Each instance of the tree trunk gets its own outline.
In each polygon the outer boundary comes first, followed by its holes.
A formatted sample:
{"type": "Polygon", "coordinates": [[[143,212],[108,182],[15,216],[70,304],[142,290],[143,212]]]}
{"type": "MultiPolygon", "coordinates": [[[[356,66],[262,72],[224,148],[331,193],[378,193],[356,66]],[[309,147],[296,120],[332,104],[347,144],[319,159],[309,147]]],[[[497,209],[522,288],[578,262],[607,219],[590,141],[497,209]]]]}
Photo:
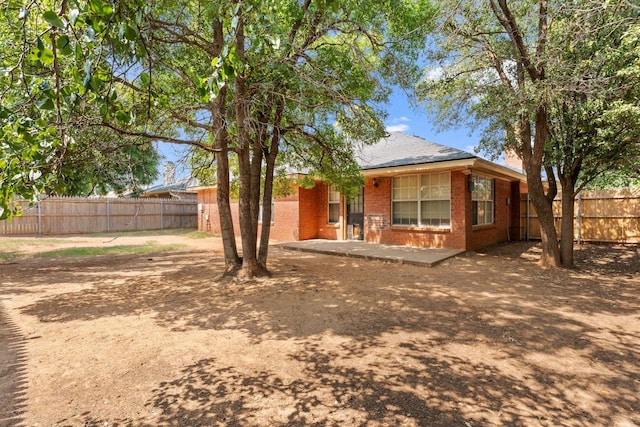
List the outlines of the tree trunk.
{"type": "Polygon", "coordinates": [[[216,168],[217,190],[217,200],[223,246],[225,261],[225,270],[228,272],[234,272],[241,266],[241,260],[238,255],[230,204],[230,193],[228,155],[226,150],[228,146],[226,139],[226,131],[221,130],[216,138],[216,146],[222,150],[217,155],[216,168]]]}
{"type": "MultiPolygon", "coordinates": [[[[238,130],[239,189],[239,217],[242,246],[242,266],[239,276],[246,278],[250,278],[267,274],[266,270],[257,262],[257,220],[260,186],[260,179],[255,180],[255,173],[252,164],[252,155],[250,135],[248,125],[248,101],[244,74],[238,74],[235,79],[234,103],[235,107],[235,120],[238,130]]],[[[244,60],[244,24],[241,11],[237,14],[239,18],[236,33],[236,53],[241,64],[244,60]]],[[[261,158],[253,158],[253,162],[261,162],[261,158]]]]}
{"type": "Polygon", "coordinates": [[[273,122],[274,123],[269,150],[266,156],[266,165],[263,200],[263,217],[258,258],[259,263],[266,268],[268,255],[270,232],[271,227],[273,188],[273,183],[275,164],[279,150],[281,136],[279,128],[284,110],[284,101],[280,100],[277,105],[273,122]]]}
{"type": "Polygon", "coordinates": [[[263,206],[263,213],[258,260],[260,264],[266,267],[268,252],[272,213],[273,183],[275,163],[278,150],[278,146],[277,143],[271,145],[271,150],[266,158],[266,168],[264,186],[264,191],[262,204],[263,206]]]}
{"type": "MultiPolygon", "coordinates": [[[[228,153],[228,133],[226,127],[226,101],[227,87],[222,87],[212,109],[212,114],[215,130],[214,143],[217,150],[216,161],[216,172],[217,192],[216,197],[222,237],[226,272],[231,273],[237,271],[242,263],[238,254],[230,204],[230,191],[228,153]]],[[[223,43],[223,30],[222,21],[217,21],[214,26],[214,45],[217,53],[221,51],[223,43]]]]}
{"type": "MultiPolygon", "coordinates": [[[[532,125],[527,116],[523,114],[517,126],[517,130],[519,149],[523,156],[523,162],[527,175],[528,190],[539,220],[541,231],[541,244],[542,252],[540,264],[545,267],[560,267],[560,255],[552,208],[552,202],[557,191],[554,180],[549,193],[545,193],[542,178],[542,170],[545,146],[548,136],[547,128],[548,120],[545,106],[539,106],[536,112],[534,145],[531,144],[532,125]]],[[[554,179],[553,174],[550,178],[554,179]]]]}
{"type": "Polygon", "coordinates": [[[542,183],[541,173],[527,170],[527,182],[530,195],[540,224],[541,232],[541,243],[542,253],[540,261],[541,265],[547,267],[560,267],[560,254],[554,220],[552,205],[544,191],[542,183]]]}

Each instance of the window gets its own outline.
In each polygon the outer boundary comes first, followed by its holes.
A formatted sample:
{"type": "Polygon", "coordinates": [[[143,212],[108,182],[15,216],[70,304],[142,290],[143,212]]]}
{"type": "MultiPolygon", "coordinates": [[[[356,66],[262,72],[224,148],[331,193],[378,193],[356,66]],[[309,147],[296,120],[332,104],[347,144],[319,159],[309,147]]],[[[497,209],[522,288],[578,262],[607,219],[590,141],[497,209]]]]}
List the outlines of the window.
{"type": "MultiPolygon", "coordinates": [[[[262,199],[259,206],[259,213],[258,217],[259,223],[262,223],[264,214],[262,199]]],[[[275,214],[274,216],[275,210],[275,199],[272,198],[271,207],[271,222],[273,225],[275,214]]]]}
{"type": "Polygon", "coordinates": [[[494,197],[493,180],[488,178],[472,175],[472,195],[473,225],[478,225],[493,224],[494,212],[494,197]]]}
{"type": "Polygon", "coordinates": [[[437,227],[450,227],[450,176],[448,172],[422,175],[402,176],[393,178],[392,189],[392,213],[393,225],[411,225],[437,227]]]}
{"type": "Polygon", "coordinates": [[[328,195],[328,223],[338,223],[340,214],[340,193],[332,186],[330,185],[328,195]]]}

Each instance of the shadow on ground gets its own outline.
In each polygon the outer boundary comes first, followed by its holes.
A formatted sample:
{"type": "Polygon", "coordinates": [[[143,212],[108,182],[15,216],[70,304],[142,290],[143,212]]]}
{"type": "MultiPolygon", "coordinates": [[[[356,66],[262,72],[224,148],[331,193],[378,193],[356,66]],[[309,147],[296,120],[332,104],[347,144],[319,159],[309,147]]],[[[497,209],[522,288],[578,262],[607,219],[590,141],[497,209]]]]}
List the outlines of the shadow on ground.
{"type": "Polygon", "coordinates": [[[26,365],[27,357],[25,340],[17,326],[11,321],[0,299],[0,358],[3,362],[0,366],[0,426],[17,426],[23,424],[23,416],[26,404],[26,365]]]}
{"type": "MultiPolygon", "coordinates": [[[[347,260],[321,255],[296,255],[274,252],[272,279],[242,282],[214,281],[223,267],[221,259],[185,252],[139,256],[97,258],[80,271],[71,261],[60,260],[55,266],[40,267],[43,275],[58,274],[66,280],[85,284],[82,290],[45,297],[21,311],[44,322],[89,321],[107,316],[153,313],[158,324],[173,331],[234,329],[243,332],[254,346],[267,340],[294,341],[300,350],[280,355],[302,367],[292,378],[275,371],[243,371],[209,357],[183,369],[180,375],[157,386],[148,405],[161,411],[152,424],[144,420],[119,420],[120,425],[355,425],[410,424],[428,426],[473,425],[614,425],[621,421],[640,424],[640,370],[639,329],[640,284],[633,272],[639,263],[633,249],[608,254],[612,261],[605,262],[595,251],[576,271],[540,270],[526,258],[527,249],[511,260],[489,252],[450,261],[434,269],[347,260]],[[323,336],[337,336],[344,340],[334,347],[321,345],[323,336]],[[623,270],[626,280],[605,277],[623,270]],[[613,263],[629,262],[624,270],[613,263]]],[[[36,277],[24,287],[44,283],[36,277]]],[[[103,423],[88,417],[86,425],[103,423]]],[[[27,263],[21,268],[35,268],[27,263]]]]}

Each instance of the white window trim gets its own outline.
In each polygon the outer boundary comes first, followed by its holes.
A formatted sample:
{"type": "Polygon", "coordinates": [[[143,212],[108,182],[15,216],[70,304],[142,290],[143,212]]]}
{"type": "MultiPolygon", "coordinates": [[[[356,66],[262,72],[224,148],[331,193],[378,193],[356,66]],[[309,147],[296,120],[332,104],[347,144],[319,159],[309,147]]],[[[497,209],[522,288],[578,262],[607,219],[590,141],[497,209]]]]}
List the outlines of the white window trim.
{"type": "Polygon", "coordinates": [[[486,204],[484,203],[490,202],[491,206],[491,222],[480,222],[476,211],[475,218],[472,218],[472,226],[475,227],[489,226],[495,224],[495,179],[485,176],[477,174],[471,175],[472,184],[474,179],[474,178],[489,181],[491,184],[491,196],[490,200],[480,199],[474,198],[474,190],[472,185],[471,193],[472,205],[475,202],[486,204]],[[477,223],[473,223],[477,221],[477,223]]]}
{"type": "Polygon", "coordinates": [[[401,176],[417,176],[417,198],[407,199],[401,199],[395,200],[393,194],[394,186],[392,177],[391,194],[391,223],[393,227],[404,227],[409,228],[414,227],[429,229],[447,230],[451,228],[452,215],[451,208],[451,174],[448,170],[447,172],[435,172],[422,174],[402,175],[401,176]],[[421,199],[421,178],[423,175],[444,174],[448,174],[449,190],[449,197],[440,199],[421,199]],[[449,201],[449,225],[424,225],[421,223],[422,219],[422,201],[449,201]],[[394,218],[394,202],[417,202],[417,214],[418,224],[396,224],[393,222],[394,218]]]}
{"type": "Polygon", "coordinates": [[[340,210],[341,194],[336,190],[334,186],[328,186],[328,191],[327,196],[328,194],[327,213],[327,224],[340,224],[340,210]],[[330,215],[331,209],[331,204],[338,205],[338,217],[336,221],[331,221],[330,215]],[[331,200],[331,193],[337,193],[337,200],[331,200]]]}
{"type": "MultiPolygon", "coordinates": [[[[271,205],[271,224],[273,225],[275,222],[275,198],[272,198],[271,205]]],[[[261,224],[263,223],[263,215],[264,213],[262,201],[261,200],[259,207],[258,223],[261,224]]]]}

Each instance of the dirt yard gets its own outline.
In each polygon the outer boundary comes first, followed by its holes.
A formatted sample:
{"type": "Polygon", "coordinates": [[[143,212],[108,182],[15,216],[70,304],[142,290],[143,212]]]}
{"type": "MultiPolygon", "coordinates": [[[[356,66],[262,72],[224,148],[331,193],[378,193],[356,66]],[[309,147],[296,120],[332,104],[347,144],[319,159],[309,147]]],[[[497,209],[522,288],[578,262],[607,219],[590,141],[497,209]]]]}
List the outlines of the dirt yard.
{"type": "Polygon", "coordinates": [[[452,259],[434,268],[428,268],[272,249],[269,279],[241,282],[218,279],[223,266],[218,238],[196,239],[183,235],[100,237],[0,240],[0,306],[0,425],[36,426],[484,426],[640,426],[640,249],[620,246],[585,246],[578,249],[576,271],[540,270],[535,263],[538,247],[525,243],[510,244],[452,259]],[[43,257],[37,253],[71,247],[145,244],[175,245],[156,252],[43,257]]]}

